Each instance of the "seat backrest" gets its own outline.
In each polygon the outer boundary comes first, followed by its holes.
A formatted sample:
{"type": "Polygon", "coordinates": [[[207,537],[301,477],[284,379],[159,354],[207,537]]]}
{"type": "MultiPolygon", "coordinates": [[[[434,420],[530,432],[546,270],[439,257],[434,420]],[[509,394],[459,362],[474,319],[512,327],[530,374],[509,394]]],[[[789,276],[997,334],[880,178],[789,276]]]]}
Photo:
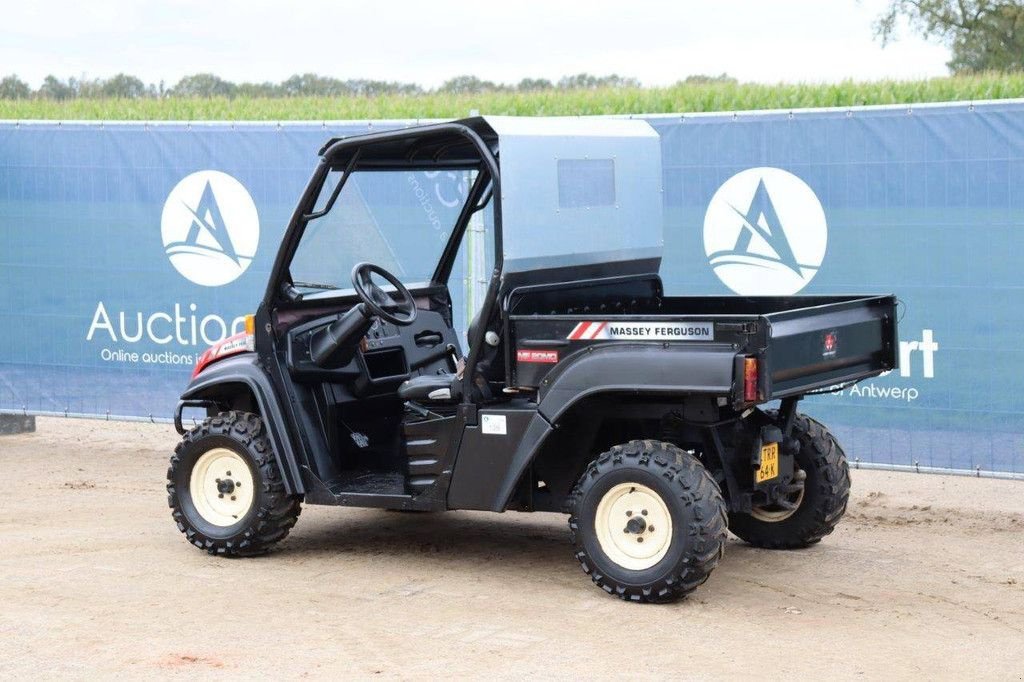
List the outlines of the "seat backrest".
{"type": "MultiPolygon", "coordinates": [[[[481,376],[489,383],[503,383],[505,378],[504,355],[501,351],[501,343],[495,346],[491,346],[484,342],[478,359],[477,374],[481,376]]],[[[470,344],[477,338],[477,334],[483,331],[482,327],[486,328],[486,321],[483,317],[482,310],[476,313],[469,325],[467,331],[467,336],[470,344]]]]}

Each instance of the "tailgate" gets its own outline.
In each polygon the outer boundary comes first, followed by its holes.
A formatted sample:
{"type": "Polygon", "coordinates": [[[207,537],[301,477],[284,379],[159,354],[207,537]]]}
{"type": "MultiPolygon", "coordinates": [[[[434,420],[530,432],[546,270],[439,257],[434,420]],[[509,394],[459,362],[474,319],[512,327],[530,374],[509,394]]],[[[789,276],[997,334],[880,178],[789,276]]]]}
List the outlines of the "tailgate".
{"type": "Polygon", "coordinates": [[[803,393],[850,381],[867,378],[895,368],[897,363],[896,297],[892,296],[874,296],[847,300],[763,315],[768,334],[766,351],[764,356],[767,378],[767,400],[803,393]]]}

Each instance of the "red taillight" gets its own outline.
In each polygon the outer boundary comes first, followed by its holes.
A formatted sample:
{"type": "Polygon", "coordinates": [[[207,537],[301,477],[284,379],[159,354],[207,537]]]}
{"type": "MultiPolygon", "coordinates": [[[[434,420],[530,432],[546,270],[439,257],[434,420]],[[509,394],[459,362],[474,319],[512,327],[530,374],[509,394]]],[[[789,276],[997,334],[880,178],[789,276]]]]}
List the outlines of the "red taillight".
{"type": "Polygon", "coordinates": [[[743,397],[745,402],[756,402],[758,397],[758,362],[756,358],[752,357],[748,357],[744,359],[744,374],[743,397]]]}

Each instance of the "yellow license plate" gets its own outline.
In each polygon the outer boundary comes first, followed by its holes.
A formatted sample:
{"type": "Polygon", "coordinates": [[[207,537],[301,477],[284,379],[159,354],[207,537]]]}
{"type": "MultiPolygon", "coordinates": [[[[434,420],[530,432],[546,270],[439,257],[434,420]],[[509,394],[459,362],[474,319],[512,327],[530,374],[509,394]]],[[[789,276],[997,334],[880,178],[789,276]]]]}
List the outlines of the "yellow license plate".
{"type": "Polygon", "coordinates": [[[755,483],[759,484],[765,481],[775,478],[779,475],[779,452],[778,443],[770,443],[761,447],[761,463],[759,468],[755,474],[755,483]]]}

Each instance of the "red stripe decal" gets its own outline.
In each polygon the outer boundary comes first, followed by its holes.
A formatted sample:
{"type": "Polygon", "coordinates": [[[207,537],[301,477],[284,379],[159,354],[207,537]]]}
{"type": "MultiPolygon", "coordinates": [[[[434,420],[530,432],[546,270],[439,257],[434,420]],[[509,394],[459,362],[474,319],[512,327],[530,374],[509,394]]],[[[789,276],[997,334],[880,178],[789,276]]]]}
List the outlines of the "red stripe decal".
{"type": "Polygon", "coordinates": [[[590,322],[582,322],[578,323],[568,337],[571,340],[577,340],[581,338],[584,334],[591,324],[590,322]]]}

